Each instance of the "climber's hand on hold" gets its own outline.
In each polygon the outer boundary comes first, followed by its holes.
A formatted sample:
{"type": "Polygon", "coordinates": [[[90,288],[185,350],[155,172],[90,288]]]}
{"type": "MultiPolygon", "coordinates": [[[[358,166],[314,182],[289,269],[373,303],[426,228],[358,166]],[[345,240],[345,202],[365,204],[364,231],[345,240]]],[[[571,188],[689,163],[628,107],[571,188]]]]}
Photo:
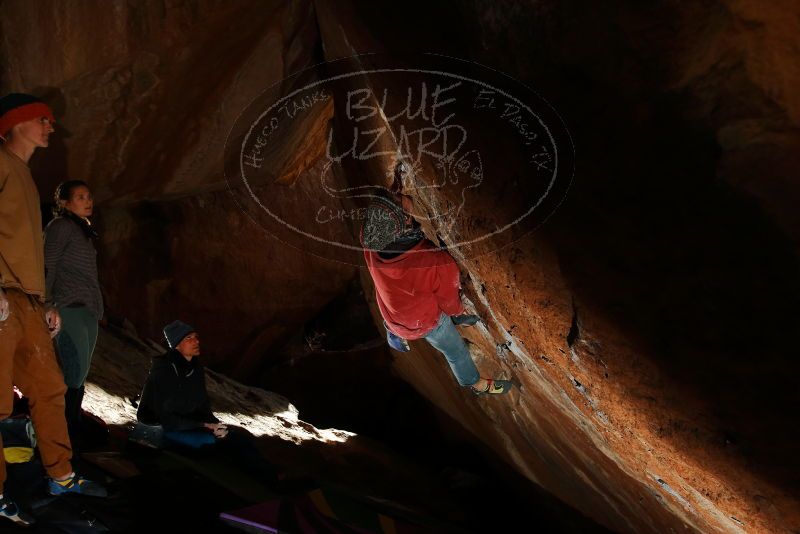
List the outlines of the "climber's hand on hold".
{"type": "Polygon", "coordinates": [[[61,318],[59,313],[57,309],[52,307],[45,310],[45,318],[47,323],[51,338],[53,338],[60,332],[61,328],[61,318]]]}

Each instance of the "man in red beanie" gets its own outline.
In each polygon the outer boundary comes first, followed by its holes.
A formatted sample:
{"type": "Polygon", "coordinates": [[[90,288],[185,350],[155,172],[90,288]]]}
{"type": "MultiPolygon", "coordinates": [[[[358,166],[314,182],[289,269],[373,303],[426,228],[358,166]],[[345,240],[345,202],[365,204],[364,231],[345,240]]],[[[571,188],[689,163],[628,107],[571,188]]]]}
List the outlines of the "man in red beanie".
{"type": "MultiPolygon", "coordinates": [[[[47,147],[54,122],[53,113],[45,103],[32,95],[13,93],[0,99],[0,135],[5,143],[0,148],[0,419],[6,419],[12,412],[12,384],[17,386],[28,399],[42,462],[49,476],[48,491],[54,495],[70,493],[98,496],[106,496],[105,487],[74,474],[71,464],[72,451],[65,419],[64,395],[66,388],[54,351],[51,339],[60,330],[60,319],[56,310],[44,308],[45,287],[43,242],[39,195],[27,164],[36,149],[47,147]]],[[[6,479],[5,459],[0,453],[0,515],[20,524],[32,524],[33,518],[21,511],[13,501],[2,495],[2,486],[6,479]]]]}

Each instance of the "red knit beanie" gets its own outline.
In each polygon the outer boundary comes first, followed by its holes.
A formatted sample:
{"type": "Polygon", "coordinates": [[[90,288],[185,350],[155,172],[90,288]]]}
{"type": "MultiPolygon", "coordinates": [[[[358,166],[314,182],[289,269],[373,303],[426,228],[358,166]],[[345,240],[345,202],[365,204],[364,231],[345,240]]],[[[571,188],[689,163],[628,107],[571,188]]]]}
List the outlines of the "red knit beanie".
{"type": "Polygon", "coordinates": [[[19,93],[12,93],[0,98],[0,136],[5,137],[10,130],[17,124],[42,117],[46,117],[53,124],[55,121],[51,108],[38,98],[31,95],[19,93]]]}

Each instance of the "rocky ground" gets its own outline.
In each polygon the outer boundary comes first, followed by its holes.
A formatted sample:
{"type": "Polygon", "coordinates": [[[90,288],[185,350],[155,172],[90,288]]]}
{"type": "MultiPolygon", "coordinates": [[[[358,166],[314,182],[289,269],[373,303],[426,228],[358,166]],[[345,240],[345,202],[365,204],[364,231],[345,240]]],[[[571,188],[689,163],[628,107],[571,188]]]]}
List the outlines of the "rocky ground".
{"type": "MultiPolygon", "coordinates": [[[[108,423],[110,431],[108,442],[97,441],[97,432],[83,435],[96,441],[85,446],[76,463],[83,473],[108,484],[112,496],[105,500],[75,498],[42,504],[41,495],[31,488],[33,495],[24,501],[40,518],[39,532],[64,532],[68,527],[57,518],[74,516],[76,512],[98,520],[93,528],[84,523],[82,532],[99,532],[102,524],[116,531],[132,531],[160,525],[187,528],[193,525],[214,531],[229,531],[229,527],[218,521],[218,514],[277,496],[287,498],[321,487],[349,496],[387,515],[412,524],[418,532],[477,532],[493,527],[532,522],[550,531],[603,531],[603,529],[518,476],[497,461],[463,443],[457,451],[439,451],[442,458],[452,457],[446,465],[431,465],[428,449],[446,446],[424,413],[406,414],[409,419],[419,418],[416,451],[397,450],[393,445],[343,429],[318,428],[302,420],[298,409],[284,396],[238,383],[209,370],[208,387],[216,414],[228,424],[241,426],[256,436],[258,448],[286,478],[289,489],[277,488],[211,453],[172,457],[192,467],[188,472],[170,467],[163,454],[126,441],[127,432],[135,421],[135,404],[152,357],[164,351],[156,343],[139,339],[131,329],[109,326],[102,328],[84,398],[84,410],[108,423]],[[205,478],[206,470],[217,471],[218,477],[205,478]]],[[[37,480],[36,475],[14,466],[13,480],[37,480]]],[[[378,416],[381,407],[376,405],[370,414],[378,416]]]]}

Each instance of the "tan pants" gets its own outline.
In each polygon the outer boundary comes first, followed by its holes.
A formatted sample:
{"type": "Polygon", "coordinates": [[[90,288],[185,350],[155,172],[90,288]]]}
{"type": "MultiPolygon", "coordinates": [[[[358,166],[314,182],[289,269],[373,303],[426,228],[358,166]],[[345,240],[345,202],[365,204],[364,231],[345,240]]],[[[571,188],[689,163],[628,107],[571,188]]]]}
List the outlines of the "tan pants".
{"type": "MultiPolygon", "coordinates": [[[[39,452],[45,469],[50,477],[61,478],[72,472],[71,462],[72,451],[66,425],[64,396],[66,388],[55,354],[44,315],[43,305],[34,297],[16,289],[5,289],[10,308],[10,316],[0,323],[0,419],[6,419],[13,411],[13,383],[28,398],[32,421],[37,436],[39,452]]],[[[0,452],[0,493],[7,476],[4,456],[0,452]]]]}

